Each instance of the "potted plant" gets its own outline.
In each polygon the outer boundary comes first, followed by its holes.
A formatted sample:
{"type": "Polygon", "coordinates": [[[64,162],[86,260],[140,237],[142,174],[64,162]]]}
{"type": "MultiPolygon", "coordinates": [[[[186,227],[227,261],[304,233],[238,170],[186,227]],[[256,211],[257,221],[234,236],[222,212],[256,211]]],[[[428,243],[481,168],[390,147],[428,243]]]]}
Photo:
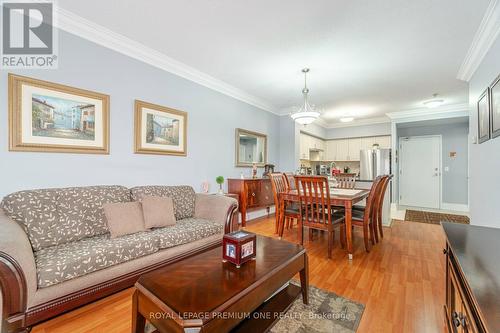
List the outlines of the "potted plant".
{"type": "Polygon", "coordinates": [[[224,178],[223,176],[219,176],[217,177],[216,178],[216,183],[219,184],[219,189],[218,193],[220,194],[224,194],[224,192],[222,186],[224,182],[224,178]]]}

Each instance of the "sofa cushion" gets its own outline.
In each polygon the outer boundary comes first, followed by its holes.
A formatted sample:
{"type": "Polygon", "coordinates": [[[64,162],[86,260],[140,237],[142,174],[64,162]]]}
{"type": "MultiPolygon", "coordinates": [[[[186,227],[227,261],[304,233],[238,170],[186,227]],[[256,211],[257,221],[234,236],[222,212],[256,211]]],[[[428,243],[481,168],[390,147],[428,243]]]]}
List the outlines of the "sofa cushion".
{"type": "Polygon", "coordinates": [[[138,186],[130,189],[131,195],[133,201],[141,201],[146,196],[151,196],[170,197],[173,199],[175,216],[177,220],[193,217],[195,209],[195,193],[192,187],[188,186],[138,186]]]}
{"type": "Polygon", "coordinates": [[[219,223],[199,218],[190,218],[177,221],[176,225],[162,228],[152,229],[152,233],[158,236],[159,240],[159,249],[165,249],[184,244],[217,234],[222,234],[223,232],[224,226],[219,223]]]}
{"type": "Polygon", "coordinates": [[[115,238],[144,231],[146,231],[142,209],[140,202],[126,202],[124,203],[110,203],[104,204],[103,208],[111,238],[115,238]]]}
{"type": "Polygon", "coordinates": [[[38,288],[44,288],[55,284],[91,273],[95,271],[144,256],[158,251],[159,247],[159,237],[150,232],[141,232],[123,237],[111,239],[109,235],[105,235],[88,238],[75,242],[48,248],[35,252],[35,258],[38,282],[38,288]]]}
{"type": "Polygon", "coordinates": [[[19,223],[23,226],[35,251],[50,247],[80,240],[86,238],[104,234],[108,232],[102,207],[105,203],[124,202],[130,201],[130,191],[124,186],[91,186],[86,187],[60,188],[22,191],[11,194],[4,198],[1,205],[7,216],[19,223]]]}
{"type": "Polygon", "coordinates": [[[174,206],[172,198],[168,197],[161,197],[145,196],[142,201],[142,211],[144,219],[146,229],[165,227],[171,225],[175,225],[176,221],[174,213],[174,206]]]}

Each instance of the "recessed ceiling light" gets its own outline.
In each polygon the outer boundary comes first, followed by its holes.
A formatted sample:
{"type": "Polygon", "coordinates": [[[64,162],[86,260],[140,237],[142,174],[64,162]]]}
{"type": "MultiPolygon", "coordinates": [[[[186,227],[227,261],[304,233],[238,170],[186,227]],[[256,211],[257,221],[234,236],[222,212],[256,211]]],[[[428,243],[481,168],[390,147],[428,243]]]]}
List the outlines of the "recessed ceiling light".
{"type": "Polygon", "coordinates": [[[345,123],[347,122],[351,122],[355,119],[352,117],[343,117],[345,118],[340,118],[340,121],[345,123]]]}
{"type": "Polygon", "coordinates": [[[428,108],[435,108],[441,106],[444,102],[444,100],[436,97],[440,96],[436,93],[434,94],[433,95],[433,99],[423,102],[424,105],[428,108]]]}

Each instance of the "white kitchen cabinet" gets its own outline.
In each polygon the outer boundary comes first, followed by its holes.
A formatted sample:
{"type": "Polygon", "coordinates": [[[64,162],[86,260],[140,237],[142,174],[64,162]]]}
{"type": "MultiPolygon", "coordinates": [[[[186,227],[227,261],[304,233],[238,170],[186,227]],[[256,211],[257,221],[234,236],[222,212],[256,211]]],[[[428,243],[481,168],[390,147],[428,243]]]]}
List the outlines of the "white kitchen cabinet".
{"type": "Polygon", "coordinates": [[[308,136],[304,134],[300,134],[300,138],[299,142],[300,148],[300,159],[308,160],[309,158],[309,136],[308,136]]]}
{"type": "Polygon", "coordinates": [[[327,142],[326,140],[325,159],[328,161],[336,161],[337,159],[337,140],[328,140],[327,142]]]}
{"type": "Polygon", "coordinates": [[[373,144],[379,144],[380,148],[391,148],[391,136],[377,136],[375,137],[352,138],[346,139],[327,140],[325,143],[325,160],[332,161],[360,161],[360,151],[364,149],[373,149],[373,144]]]}
{"type": "Polygon", "coordinates": [[[300,147],[300,159],[308,160],[311,159],[311,155],[310,150],[317,151],[314,155],[314,160],[321,160],[325,159],[325,141],[321,139],[302,133],[301,132],[299,141],[300,147]]]}
{"type": "Polygon", "coordinates": [[[362,138],[361,139],[361,149],[372,149],[372,147],[375,142],[376,137],[364,137],[362,138]]]}
{"type": "Polygon", "coordinates": [[[335,140],[337,145],[336,154],[336,160],[339,161],[348,161],[349,155],[349,146],[348,139],[342,139],[338,140],[335,140]]]}
{"type": "Polygon", "coordinates": [[[374,138],[375,140],[374,144],[375,143],[378,143],[381,149],[382,148],[391,148],[391,136],[383,136],[374,138]]]}
{"type": "Polygon", "coordinates": [[[348,160],[351,161],[359,161],[360,159],[361,142],[361,138],[350,138],[352,139],[348,139],[348,160]]]}

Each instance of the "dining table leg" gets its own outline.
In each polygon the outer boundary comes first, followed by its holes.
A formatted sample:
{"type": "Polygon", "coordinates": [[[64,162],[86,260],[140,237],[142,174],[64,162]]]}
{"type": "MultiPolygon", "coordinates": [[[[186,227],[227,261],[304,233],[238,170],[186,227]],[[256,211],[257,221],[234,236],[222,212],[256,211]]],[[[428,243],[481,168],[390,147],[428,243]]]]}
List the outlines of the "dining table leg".
{"type": "Polygon", "coordinates": [[[278,207],[275,207],[275,234],[279,234],[279,225],[280,221],[281,203],[281,199],[279,199],[278,202],[278,207]]]}
{"type": "Polygon", "coordinates": [[[346,205],[345,208],[345,217],[346,233],[347,247],[349,261],[353,259],[353,255],[352,234],[352,206],[350,205],[346,205]]]}
{"type": "Polygon", "coordinates": [[[283,234],[284,223],[285,213],[285,202],[282,196],[279,201],[279,209],[278,228],[278,233],[279,239],[281,239],[283,234]]]}

